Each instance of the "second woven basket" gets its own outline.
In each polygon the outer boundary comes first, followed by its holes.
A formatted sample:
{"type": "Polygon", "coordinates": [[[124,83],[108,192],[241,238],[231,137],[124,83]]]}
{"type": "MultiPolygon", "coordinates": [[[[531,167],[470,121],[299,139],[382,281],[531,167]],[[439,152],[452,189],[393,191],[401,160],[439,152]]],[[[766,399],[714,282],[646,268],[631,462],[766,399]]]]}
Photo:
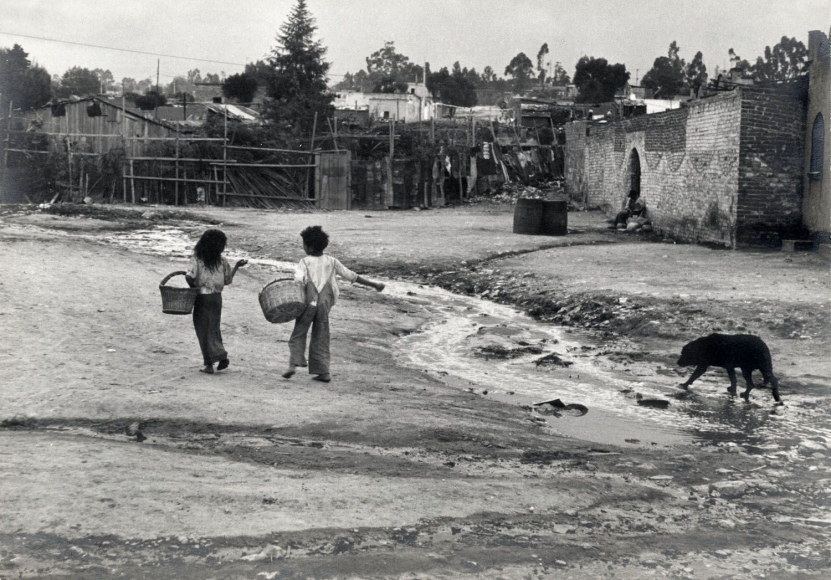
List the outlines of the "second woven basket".
{"type": "Polygon", "coordinates": [[[266,320],[272,323],[284,323],[292,321],[301,316],[306,309],[304,288],[293,278],[278,279],[268,283],[259,293],[259,302],[266,320]]]}

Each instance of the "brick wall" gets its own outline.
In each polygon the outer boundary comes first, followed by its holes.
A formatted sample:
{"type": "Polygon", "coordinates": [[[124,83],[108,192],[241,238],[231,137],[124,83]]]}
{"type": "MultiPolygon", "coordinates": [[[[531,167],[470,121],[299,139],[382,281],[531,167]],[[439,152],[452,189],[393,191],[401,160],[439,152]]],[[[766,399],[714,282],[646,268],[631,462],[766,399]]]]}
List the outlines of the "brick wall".
{"type": "Polygon", "coordinates": [[[802,80],[794,83],[764,87],[745,87],[741,89],[741,130],[738,185],[739,189],[736,230],[737,243],[741,245],[779,245],[784,237],[798,236],[801,229],[806,122],[807,83],[802,80]]]}
{"type": "Polygon", "coordinates": [[[734,246],[738,187],[739,143],[741,112],[741,98],[736,91],[689,103],[689,107],[658,114],[642,116],[607,124],[572,123],[566,128],[566,187],[572,198],[578,195],[591,206],[600,207],[610,216],[621,209],[631,185],[630,173],[634,158],[639,161],[641,173],[640,189],[655,228],[678,239],[693,242],[709,242],[730,246],[734,246]]]}
{"type": "Polygon", "coordinates": [[[831,49],[828,38],[823,31],[812,31],[809,36],[809,59],[813,61],[809,73],[809,82],[806,124],[805,155],[806,159],[804,172],[803,223],[817,241],[826,242],[831,238],[831,49]],[[808,177],[813,125],[816,119],[821,114],[824,122],[825,136],[822,179],[808,177]]]}

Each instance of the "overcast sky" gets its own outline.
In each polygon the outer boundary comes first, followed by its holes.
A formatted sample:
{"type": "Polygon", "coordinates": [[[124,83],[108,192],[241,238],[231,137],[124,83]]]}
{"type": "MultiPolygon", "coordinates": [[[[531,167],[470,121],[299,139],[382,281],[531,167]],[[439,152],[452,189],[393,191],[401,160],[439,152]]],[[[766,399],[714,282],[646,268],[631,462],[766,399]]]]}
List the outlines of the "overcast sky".
{"type": "MultiPolygon", "coordinates": [[[[670,42],[676,39],[687,61],[700,49],[709,70],[727,64],[729,47],[751,61],[784,35],[807,42],[808,30],[819,29],[828,32],[831,21],[831,0],[307,0],[318,25],[318,38],[327,46],[333,83],[346,71],[355,72],[365,66],[365,57],[382,47],[385,41],[394,40],[397,50],[419,64],[428,61],[434,71],[457,60],[480,71],[488,64],[501,76],[512,57],[522,50],[534,61],[541,45],[548,42],[551,62],[560,61],[571,75],[577,60],[584,54],[626,64],[634,79],[643,76],[657,56],[664,55],[670,42]]],[[[160,67],[162,84],[192,68],[229,75],[241,71],[245,63],[265,57],[273,45],[276,32],[296,0],[250,0],[241,3],[215,0],[0,0],[0,48],[19,44],[53,75],[73,66],[110,69],[115,77],[155,78],[157,58],[161,59],[160,67]],[[137,54],[30,38],[23,35],[153,53],[137,54]],[[206,62],[175,57],[188,57],[222,62],[206,62]]]]}

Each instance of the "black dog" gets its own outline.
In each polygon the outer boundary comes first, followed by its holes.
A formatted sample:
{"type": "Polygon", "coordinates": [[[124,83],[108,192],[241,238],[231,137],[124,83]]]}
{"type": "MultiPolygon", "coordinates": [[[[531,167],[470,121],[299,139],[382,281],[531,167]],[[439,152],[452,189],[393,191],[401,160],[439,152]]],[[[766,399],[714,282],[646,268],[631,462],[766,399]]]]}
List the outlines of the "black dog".
{"type": "Polygon", "coordinates": [[[765,384],[771,383],[774,400],[779,403],[778,381],[773,373],[770,351],[762,339],[753,335],[727,335],[715,333],[708,336],[697,339],[684,346],[677,364],[681,366],[697,366],[690,378],[680,386],[687,388],[711,366],[725,367],[730,379],[731,385],[727,392],[735,396],[737,383],[735,371],[735,367],[740,367],[748,388],[740,396],[747,400],[753,387],[752,370],[759,369],[762,373],[765,384]]]}

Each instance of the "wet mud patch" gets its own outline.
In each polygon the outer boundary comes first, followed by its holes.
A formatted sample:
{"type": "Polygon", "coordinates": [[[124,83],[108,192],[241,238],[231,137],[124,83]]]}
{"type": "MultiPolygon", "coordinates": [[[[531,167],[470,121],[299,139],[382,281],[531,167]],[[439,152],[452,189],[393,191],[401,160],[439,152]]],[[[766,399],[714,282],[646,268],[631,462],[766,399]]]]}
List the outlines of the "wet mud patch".
{"type": "Polygon", "coordinates": [[[542,368],[550,367],[567,368],[573,364],[573,361],[564,360],[561,356],[556,353],[551,353],[536,360],[535,365],[542,368]]]}
{"type": "Polygon", "coordinates": [[[472,352],[474,356],[488,360],[492,359],[501,360],[509,360],[528,355],[537,355],[542,353],[543,349],[538,346],[518,346],[513,348],[500,345],[487,345],[479,347],[475,347],[472,352]]]}

